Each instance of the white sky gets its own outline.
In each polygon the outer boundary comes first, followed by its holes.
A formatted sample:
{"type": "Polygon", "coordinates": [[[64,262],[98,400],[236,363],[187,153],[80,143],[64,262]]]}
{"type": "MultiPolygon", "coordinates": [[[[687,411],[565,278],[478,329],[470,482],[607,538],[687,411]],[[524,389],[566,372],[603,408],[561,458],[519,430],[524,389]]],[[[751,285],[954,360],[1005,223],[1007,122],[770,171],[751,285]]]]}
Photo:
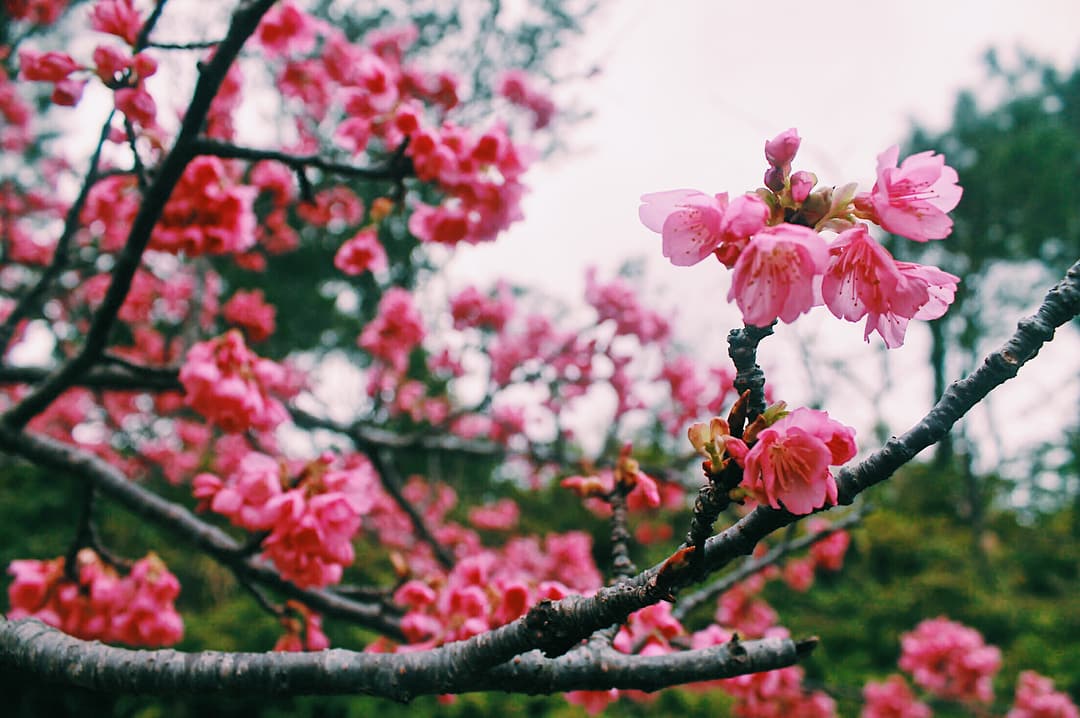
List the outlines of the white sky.
{"type": "MultiPolygon", "coordinates": [[[[856,180],[867,190],[872,183],[876,154],[905,137],[913,120],[937,129],[947,126],[957,91],[986,84],[982,54],[993,45],[1007,61],[1018,46],[1065,69],[1080,60],[1080,4],[1077,0],[848,2],[636,2],[614,2],[594,19],[565,74],[580,74],[596,64],[602,73],[573,89],[595,115],[569,130],[570,152],[532,168],[527,180],[533,190],[524,203],[526,219],[494,244],[460,249],[450,265],[454,281],[485,283],[501,275],[577,302],[582,295],[584,266],[595,264],[608,276],[629,256],[647,257],[647,293],[660,307],[678,307],[678,334],[713,359],[723,355],[723,337],[738,321],[738,313],[726,303],[727,272],[709,260],[689,269],[672,267],[660,254],[660,238],[640,225],[636,214],[640,194],[679,187],[738,193],[758,187],[764,170],[763,141],[794,125],[804,140],[795,167],[815,171],[825,185],[856,180]]],[[[864,429],[873,417],[870,397],[883,386],[880,352],[862,343],[862,327],[838,322],[820,308],[790,327],[783,325],[761,354],[790,402],[808,398],[807,376],[796,356],[796,335],[811,344],[824,332],[827,346],[817,340],[816,356],[853,357],[845,371],[831,375],[833,387],[824,405],[838,418],[864,429]],[[860,387],[847,380],[836,382],[838,376],[858,376],[860,387]]],[[[893,388],[880,396],[892,431],[903,431],[929,407],[930,381],[926,367],[927,333],[913,322],[905,347],[889,354],[893,388]]],[[[1056,391],[1074,422],[1077,402],[1076,335],[1047,348],[1019,380],[1026,383],[1024,406],[1056,391]]],[[[1057,434],[1054,425],[1036,421],[1009,437],[984,442],[984,467],[1016,453],[1032,441],[1057,434]]],[[[993,413],[973,417],[973,431],[982,436],[993,435],[993,413]]],[[[994,403],[1009,404],[1009,394],[999,393],[994,403]]]]}

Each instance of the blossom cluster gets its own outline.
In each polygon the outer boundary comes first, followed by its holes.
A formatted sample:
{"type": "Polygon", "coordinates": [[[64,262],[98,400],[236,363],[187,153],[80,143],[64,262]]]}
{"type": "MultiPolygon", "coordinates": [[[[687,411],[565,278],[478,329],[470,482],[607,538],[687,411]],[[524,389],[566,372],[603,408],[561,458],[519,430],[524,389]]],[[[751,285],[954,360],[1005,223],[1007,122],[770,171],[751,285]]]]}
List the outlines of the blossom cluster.
{"type": "Polygon", "coordinates": [[[783,402],[772,405],[739,439],[732,435],[728,422],[718,417],[707,423],[694,424],[688,431],[688,437],[695,450],[707,459],[710,470],[719,471],[732,459],[743,468],[742,487],[759,502],[802,515],[836,503],[838,488],[829,466],[842,464],[855,456],[856,448],[853,429],[830,418],[827,412],[803,408],[788,412],[783,402]]]}
{"type": "Polygon", "coordinates": [[[988,703],[993,700],[993,678],[1002,663],[999,649],[985,644],[981,635],[973,629],[943,617],[922,621],[912,632],[903,635],[901,639],[902,649],[899,667],[911,673],[916,684],[942,698],[988,703]]]}
{"type": "MultiPolygon", "coordinates": [[[[266,14],[255,37],[268,57],[281,64],[277,80],[284,95],[301,100],[313,125],[323,120],[335,105],[345,113],[336,126],[335,138],[341,147],[356,155],[373,148],[388,152],[403,146],[420,180],[433,183],[443,196],[437,204],[417,201],[409,221],[410,232],[423,241],[445,244],[486,242],[522,216],[518,204],[525,190],[520,180],[528,162],[528,153],[513,142],[504,128],[498,124],[479,134],[444,117],[446,112],[458,104],[458,80],[448,72],[427,73],[405,62],[405,54],[419,35],[414,26],[368,32],[362,46],[349,42],[342,31],[309,15],[294,2],[284,2],[266,14]],[[312,54],[321,39],[321,53],[312,54]]],[[[538,98],[528,105],[534,113],[542,107],[538,98]]],[[[303,121],[298,127],[306,135],[310,131],[303,121]]]]}
{"type": "Polygon", "coordinates": [[[870,192],[856,193],[856,183],[835,187],[817,187],[817,176],[807,171],[792,172],[792,163],[801,141],[794,128],[766,143],[765,154],[770,167],[765,176],[765,188],[730,199],[727,194],[709,195],[698,190],[680,189],[643,195],[639,215],[646,227],[662,235],[664,255],[679,267],[698,263],[711,254],[734,271],[728,298],[739,306],[746,324],[764,327],[779,319],[789,323],[816,305],[825,304],[836,317],[854,322],[866,318],[865,339],[876,331],[890,348],[902,345],[910,319],[937,319],[953,300],[958,278],[934,267],[898,261],[870,235],[868,221],[885,230],[918,242],[943,239],[951,233],[952,221],[947,214],[958,204],[962,191],[955,170],[944,164],[944,158],[929,151],[912,155],[898,165],[898,148],[892,147],[878,157],[877,180],[870,192]],[[830,242],[822,233],[836,235],[830,242]]]}
{"type": "Polygon", "coordinates": [[[1080,710],[1066,693],[1054,690],[1053,681],[1033,671],[1022,671],[1018,678],[1013,709],[1008,712],[1006,718],[1080,718],[1080,710]]]}
{"type": "Polygon", "coordinates": [[[194,344],[189,350],[178,376],[184,387],[186,403],[223,430],[229,432],[241,432],[250,429],[271,430],[287,418],[285,407],[270,393],[287,387],[287,375],[283,367],[267,359],[259,357],[248,349],[239,331],[231,330],[218,338],[194,344]]]}
{"type": "Polygon", "coordinates": [[[183,622],[173,605],[180,588],[176,578],[153,552],[135,562],[128,574],[122,577],[91,549],[85,548],[77,552],[73,578],[69,578],[64,556],[48,561],[14,560],[7,571],[15,577],[8,590],[10,609],[8,619],[34,617],[77,638],[123,643],[135,646],[164,646],[176,644],[183,635],[183,622]]]}
{"type": "Polygon", "coordinates": [[[352,563],[355,557],[352,540],[360,527],[362,518],[373,505],[372,490],[375,477],[369,463],[359,456],[343,461],[328,453],[302,467],[294,478],[288,465],[266,454],[250,452],[240,460],[232,473],[223,480],[214,474],[201,473],[192,480],[194,496],[200,500],[201,505],[230,518],[233,523],[249,530],[268,532],[261,542],[264,556],[272,561],[286,579],[305,587],[320,587],[339,582],[344,568],[352,563]]]}
{"type": "Polygon", "coordinates": [[[401,650],[428,648],[477,635],[517,619],[532,605],[542,599],[557,600],[573,593],[589,594],[600,586],[601,580],[592,558],[592,541],[586,533],[573,531],[562,534],[549,534],[542,542],[534,537],[513,538],[501,550],[478,549],[458,561],[448,574],[436,573],[406,582],[395,594],[395,601],[409,609],[400,624],[410,644],[401,650]]]}
{"type": "Polygon", "coordinates": [[[503,73],[496,84],[496,92],[512,103],[527,109],[533,114],[533,129],[541,129],[549,125],[556,111],[556,106],[549,96],[536,88],[532,79],[524,72],[520,70],[510,70],[503,73]]]}

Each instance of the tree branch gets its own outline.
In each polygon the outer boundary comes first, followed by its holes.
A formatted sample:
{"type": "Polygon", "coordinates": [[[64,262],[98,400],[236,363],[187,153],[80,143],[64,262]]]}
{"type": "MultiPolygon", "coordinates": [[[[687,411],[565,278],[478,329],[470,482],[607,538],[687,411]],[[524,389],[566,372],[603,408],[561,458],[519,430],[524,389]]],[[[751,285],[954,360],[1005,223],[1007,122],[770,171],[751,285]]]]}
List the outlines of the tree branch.
{"type": "MultiPolygon", "coordinates": [[[[595,631],[625,621],[630,613],[669,597],[673,590],[689,584],[701,575],[697,569],[669,560],[617,585],[598,590],[592,597],[570,596],[556,602],[542,601],[514,622],[473,637],[426,652],[394,655],[392,670],[383,664],[360,671],[351,684],[352,690],[363,690],[360,680],[376,673],[378,689],[403,699],[422,692],[444,693],[467,685],[470,680],[507,661],[539,648],[549,657],[562,656],[595,631]]],[[[1010,378],[1054,335],[1054,330],[1080,312],[1080,262],[1076,263],[1063,281],[1052,289],[1035,316],[1022,320],[1012,339],[970,376],[953,384],[934,408],[915,427],[850,468],[840,469],[837,478],[842,503],[849,503],[864,489],[885,479],[916,454],[944,436],[954,422],[995,387],[1010,378]]],[[[717,571],[738,556],[748,555],[764,536],[803,517],[761,506],[705,544],[702,570],[717,571]]],[[[308,691],[306,680],[324,664],[301,663],[296,676],[275,673],[281,667],[303,659],[283,657],[275,661],[261,655],[256,664],[267,682],[308,691]]],[[[35,626],[14,633],[26,630],[31,634],[28,648],[18,643],[22,655],[31,651],[29,663],[54,676],[58,673],[47,646],[68,639],[34,640],[47,634],[35,626]]],[[[41,452],[43,439],[19,435],[8,429],[0,431],[0,443],[46,465],[57,461],[50,451],[41,452]]],[[[133,651],[119,655],[124,669],[148,674],[146,690],[155,689],[154,672],[172,676],[164,660],[153,670],[132,663],[133,651]]],[[[226,664],[232,676],[238,659],[222,654],[202,654],[210,656],[208,680],[217,680],[226,664]]],[[[346,674],[350,667],[338,661],[347,654],[333,651],[320,654],[333,671],[346,674]]],[[[110,477],[114,472],[122,486],[134,487],[110,467],[93,456],[83,456],[82,463],[100,464],[110,477]]],[[[198,669],[198,661],[182,658],[176,671],[186,676],[198,669]]],[[[102,490],[131,498],[131,489],[111,485],[102,490]]],[[[136,501],[134,510],[158,516],[136,501]]],[[[108,683],[104,686],[126,691],[125,683],[108,683]]],[[[153,494],[152,501],[177,509],[153,494]]],[[[53,451],[78,452],[62,445],[53,451]]],[[[5,640],[11,640],[12,631],[4,629],[5,640]]],[[[204,524],[196,528],[220,533],[204,524]]],[[[197,521],[188,513],[180,509],[189,521],[197,521]]],[[[170,682],[158,690],[173,689],[170,682]]]]}
{"type": "MultiPolygon", "coordinates": [[[[122,366],[99,366],[92,367],[71,385],[95,389],[126,391],[144,391],[149,392],[172,391],[183,392],[183,387],[178,380],[178,370],[167,368],[122,366]]],[[[34,384],[45,380],[49,375],[49,369],[37,367],[0,367],[0,384],[34,384]]]]}
{"type": "Polygon", "coordinates": [[[390,495],[397,505],[407,516],[417,537],[430,546],[439,564],[448,571],[455,565],[454,557],[438,540],[430,531],[422,515],[412,503],[408,501],[402,493],[400,478],[395,471],[390,458],[384,455],[382,450],[376,449],[366,453],[380,479],[383,489],[390,495]]]}
{"type": "MultiPolygon", "coordinates": [[[[1023,365],[1036,356],[1042,345],[1053,338],[1056,329],[1080,314],[1080,261],[1076,261],[1063,279],[1049,291],[1035,315],[1021,319],[1012,337],[999,349],[988,356],[980,367],[965,378],[952,383],[931,410],[914,426],[899,437],[892,437],[885,445],[854,465],[841,468],[836,475],[839,505],[850,505],[857,495],[869,487],[886,480],[921,451],[941,440],[956,422],[993,389],[1015,376],[1023,365]]],[[[760,506],[733,526],[709,540],[706,545],[704,561],[709,572],[718,570],[739,555],[749,555],[760,540],[777,529],[803,518],[784,511],[760,506]]]]}
{"type": "Polygon", "coordinates": [[[747,559],[739,567],[693,593],[679,597],[677,604],[671,611],[672,616],[681,621],[700,605],[716,598],[744,580],[773,564],[790,554],[796,553],[821,541],[836,533],[860,522],[867,511],[864,505],[834,523],[826,530],[804,536],[794,541],[785,541],[758,558],[747,559]]]}
{"type": "Polygon", "coordinates": [[[310,653],[186,653],[170,650],[145,651],[117,648],[73,638],[32,618],[12,621],[0,618],[0,665],[6,669],[26,671],[44,679],[109,692],[155,694],[245,692],[279,695],[328,694],[368,694],[407,702],[416,696],[498,690],[517,693],[544,694],[573,690],[605,690],[611,688],[630,688],[651,691],[678,684],[719,679],[790,666],[811,650],[816,642],[774,638],[745,642],[730,642],[716,647],[657,656],[635,656],[612,652],[577,651],[558,659],[545,659],[536,651],[486,671],[460,673],[453,664],[452,645],[419,653],[371,654],[334,649],[310,653]]]}
{"type": "MultiPolygon", "coordinates": [[[[766,409],[764,391],[765,375],[756,361],[756,349],[761,340],[773,333],[775,322],[765,327],[747,325],[740,329],[731,330],[728,337],[729,355],[736,369],[734,387],[738,395],[748,390],[751,392],[747,412],[747,423],[751,422],[766,409]]],[[[734,435],[741,438],[741,428],[734,435]]]]}
{"type": "Polygon", "coordinates": [[[245,147],[206,138],[199,138],[194,145],[195,154],[210,155],[228,159],[240,159],[254,162],[265,160],[275,161],[286,165],[298,173],[302,173],[305,168],[315,168],[325,172],[342,176],[370,180],[386,180],[399,181],[413,174],[412,163],[399,148],[379,167],[362,167],[329,161],[317,155],[296,155],[274,150],[245,147]]]}

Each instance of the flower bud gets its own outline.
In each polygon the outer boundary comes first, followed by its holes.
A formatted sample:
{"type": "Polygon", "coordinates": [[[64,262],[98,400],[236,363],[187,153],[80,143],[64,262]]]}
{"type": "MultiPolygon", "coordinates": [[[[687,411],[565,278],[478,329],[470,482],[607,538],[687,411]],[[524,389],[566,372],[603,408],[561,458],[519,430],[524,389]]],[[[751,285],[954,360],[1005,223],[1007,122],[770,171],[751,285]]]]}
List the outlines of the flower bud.
{"type": "Polygon", "coordinates": [[[814,186],[817,184],[817,178],[813,173],[805,171],[799,171],[792,174],[790,181],[791,198],[795,203],[800,204],[806,200],[814,186]]]}
{"type": "Polygon", "coordinates": [[[801,140],[795,128],[790,128],[765,143],[765,156],[770,165],[777,168],[789,167],[799,148],[801,140]]]}

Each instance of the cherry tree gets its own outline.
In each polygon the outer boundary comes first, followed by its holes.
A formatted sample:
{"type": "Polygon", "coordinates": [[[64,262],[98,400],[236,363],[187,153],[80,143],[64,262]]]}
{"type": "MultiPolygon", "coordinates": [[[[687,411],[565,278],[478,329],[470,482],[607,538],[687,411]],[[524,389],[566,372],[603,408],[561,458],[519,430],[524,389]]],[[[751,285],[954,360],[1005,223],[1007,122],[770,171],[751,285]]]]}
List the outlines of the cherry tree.
{"type": "MultiPolygon", "coordinates": [[[[865,340],[900,347],[910,322],[940,318],[952,303],[959,277],[896,258],[877,241],[875,227],[919,243],[948,241],[963,181],[940,154],[881,152],[873,186],[826,186],[794,163],[802,140],[793,128],[766,142],[763,186],[738,195],[678,189],[643,194],[639,217],[676,267],[717,260],[745,324],[729,333],[729,356],[703,361],[679,349],[666,314],[643,305],[631,280],[587,273],[587,315],[554,312],[517,287],[435,289],[438,267],[460,243],[491,242],[521,217],[526,172],[558,114],[541,76],[478,61],[470,78],[431,63],[438,38],[411,24],[348,23],[291,1],[245,0],[232,9],[219,38],[168,38],[170,5],[101,0],[68,9],[62,0],[6,1],[12,38],[0,79],[1,143],[14,162],[0,184],[2,399],[0,446],[18,460],[79,479],[81,512],[65,554],[12,561],[7,619],[0,619],[0,664],[70,684],[123,692],[361,693],[398,699],[489,690],[562,694],[592,711],[677,684],[727,692],[740,716],[834,716],[834,699],[803,684],[799,661],[815,649],[816,638],[791,636],[759,593],[769,580],[810,591],[818,573],[838,571],[863,508],[858,497],[944,437],[959,417],[1019,371],[1080,309],[1080,265],[1075,265],[1005,345],[943,395],[912,428],[877,448],[860,446],[840,407],[788,407],[757,362],[768,337],[813,309],[863,326],[865,340]],[[172,651],[184,636],[182,585],[153,545],[134,561],[113,551],[95,506],[103,502],[131,513],[223,567],[281,627],[278,642],[245,653],[172,651]],[[431,457],[469,457],[477,486],[499,478],[586,509],[608,527],[610,549],[600,562],[585,527],[530,534],[518,503],[508,497],[458,508],[458,495],[423,462],[431,457]],[[567,418],[602,396],[614,405],[599,452],[587,453],[567,418]],[[93,114],[93,97],[105,118],[85,159],[49,123],[93,114]],[[372,641],[331,647],[323,617],[366,629],[372,641]],[[244,125],[253,106],[270,109],[279,127],[261,134],[244,125]],[[662,547],[666,558],[644,569],[634,565],[635,543],[662,547]],[[14,352],[45,343],[48,365],[11,362],[14,352]],[[354,396],[340,391],[342,355],[359,378],[354,396]],[[70,52],[58,42],[65,12],[78,26],[70,52]],[[316,297],[330,317],[305,314],[305,302],[316,297]],[[194,71],[191,94],[180,102],[174,90],[194,71]]],[[[865,717],[930,715],[918,694],[974,706],[989,705],[1001,654],[975,630],[940,616],[914,626],[898,648],[899,675],[865,685],[865,717]]],[[[1010,716],[1077,716],[1075,705],[1044,676],[1022,674],[1010,716]]],[[[491,38],[509,33],[494,15],[479,21],[491,38]]]]}

